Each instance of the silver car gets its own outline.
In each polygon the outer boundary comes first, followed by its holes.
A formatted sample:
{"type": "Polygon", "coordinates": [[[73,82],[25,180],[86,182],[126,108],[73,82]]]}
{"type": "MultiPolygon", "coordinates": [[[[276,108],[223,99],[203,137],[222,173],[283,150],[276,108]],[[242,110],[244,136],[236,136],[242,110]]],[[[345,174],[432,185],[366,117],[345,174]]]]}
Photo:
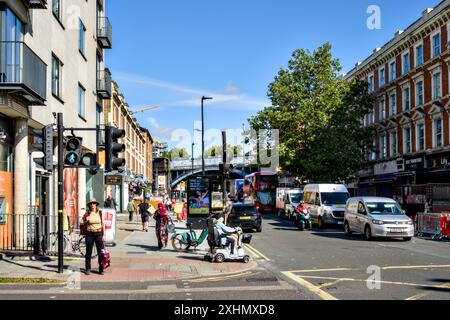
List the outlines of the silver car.
{"type": "Polygon", "coordinates": [[[346,235],[350,235],[355,232],[363,234],[366,240],[370,240],[375,237],[402,238],[406,241],[410,241],[414,235],[414,223],[404,212],[396,201],[388,198],[368,197],[355,197],[348,200],[344,216],[344,229],[346,235]]]}

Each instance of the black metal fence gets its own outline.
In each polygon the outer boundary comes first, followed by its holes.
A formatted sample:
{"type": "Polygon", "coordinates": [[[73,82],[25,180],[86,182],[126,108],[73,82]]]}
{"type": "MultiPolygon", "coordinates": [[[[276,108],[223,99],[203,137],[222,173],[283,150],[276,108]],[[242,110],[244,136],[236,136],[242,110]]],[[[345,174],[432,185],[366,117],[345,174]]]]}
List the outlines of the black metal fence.
{"type": "Polygon", "coordinates": [[[4,214],[0,215],[0,250],[6,252],[33,252],[34,254],[38,254],[42,253],[42,239],[48,234],[53,231],[52,224],[55,220],[50,217],[37,214],[32,208],[28,214],[4,214]]]}

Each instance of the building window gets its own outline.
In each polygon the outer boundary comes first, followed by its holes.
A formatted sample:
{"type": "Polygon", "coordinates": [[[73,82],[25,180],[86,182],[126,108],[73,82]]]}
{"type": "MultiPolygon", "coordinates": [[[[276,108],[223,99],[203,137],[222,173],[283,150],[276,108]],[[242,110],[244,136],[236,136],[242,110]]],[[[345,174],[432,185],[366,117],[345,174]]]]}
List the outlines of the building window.
{"type": "Polygon", "coordinates": [[[61,93],[61,86],[62,64],[61,62],[56,56],[52,55],[52,68],[51,73],[52,79],[51,77],[52,85],[52,94],[60,98],[62,94],[61,93]]]}
{"type": "Polygon", "coordinates": [[[390,102],[391,116],[395,116],[397,113],[396,99],[396,95],[395,93],[390,95],[390,102]]]}
{"type": "Polygon", "coordinates": [[[395,61],[391,63],[390,64],[390,81],[392,81],[396,79],[396,63],[395,61]]]}
{"type": "Polygon", "coordinates": [[[386,117],[386,113],[385,98],[383,97],[384,98],[380,98],[379,106],[380,118],[382,120],[384,120],[386,117]]]}
{"type": "Polygon", "coordinates": [[[423,65],[423,45],[420,45],[416,47],[416,67],[423,65]]]}
{"type": "Polygon", "coordinates": [[[386,135],[382,135],[380,138],[380,154],[382,159],[386,158],[387,156],[386,139],[386,135]]]}
{"type": "Polygon", "coordinates": [[[393,156],[397,156],[398,154],[397,132],[395,131],[390,133],[390,155],[393,156]]]}
{"type": "Polygon", "coordinates": [[[416,106],[423,105],[424,101],[423,88],[423,81],[421,80],[416,83],[416,106]]]}
{"type": "Polygon", "coordinates": [[[373,75],[369,77],[369,92],[372,93],[374,92],[374,77],[373,75]]]}
{"type": "Polygon", "coordinates": [[[416,134],[417,140],[416,147],[417,151],[420,151],[425,149],[425,129],[423,121],[422,123],[417,124],[416,129],[416,134]]]}
{"type": "Polygon", "coordinates": [[[409,127],[407,127],[403,129],[404,143],[404,152],[405,154],[411,152],[411,128],[409,127]]]}
{"type": "Polygon", "coordinates": [[[409,72],[410,70],[410,55],[409,53],[405,53],[407,54],[403,55],[403,74],[405,74],[409,72]]]}
{"type": "Polygon", "coordinates": [[[383,87],[385,85],[386,81],[386,73],[384,68],[380,70],[380,87],[383,87]]]}
{"type": "Polygon", "coordinates": [[[83,23],[80,18],[79,23],[79,50],[84,56],[85,52],[85,35],[86,29],[83,23]]]}
{"type": "Polygon", "coordinates": [[[436,57],[440,55],[441,53],[441,35],[440,33],[433,36],[433,57],[436,57]]]}
{"type": "Polygon", "coordinates": [[[370,110],[369,115],[369,125],[370,125],[374,124],[375,120],[374,117],[375,119],[374,115],[375,111],[374,113],[374,109],[373,106],[370,110]]]}
{"type": "Polygon", "coordinates": [[[441,97],[441,73],[439,72],[434,74],[433,75],[433,84],[432,82],[433,90],[433,99],[437,99],[441,97]]]}
{"type": "Polygon", "coordinates": [[[80,117],[85,118],[85,93],[86,91],[84,87],[80,84],[79,83],[78,90],[78,113],[80,117]]]}
{"type": "Polygon", "coordinates": [[[61,0],[53,0],[52,3],[52,12],[55,17],[59,20],[61,20],[61,0]]]}
{"type": "MultiPolygon", "coordinates": [[[[370,154],[370,155],[369,159],[373,161],[376,160],[376,151],[372,151],[370,154]]],[[[376,142],[377,141],[373,140],[373,150],[377,149],[376,148],[376,142]]]]}
{"type": "Polygon", "coordinates": [[[403,89],[403,111],[409,111],[410,109],[410,90],[409,86],[408,86],[403,89]]]}
{"type": "Polygon", "coordinates": [[[433,145],[435,148],[440,147],[443,145],[443,141],[442,139],[443,135],[442,130],[442,118],[435,118],[433,122],[433,135],[434,145],[433,145]]]}

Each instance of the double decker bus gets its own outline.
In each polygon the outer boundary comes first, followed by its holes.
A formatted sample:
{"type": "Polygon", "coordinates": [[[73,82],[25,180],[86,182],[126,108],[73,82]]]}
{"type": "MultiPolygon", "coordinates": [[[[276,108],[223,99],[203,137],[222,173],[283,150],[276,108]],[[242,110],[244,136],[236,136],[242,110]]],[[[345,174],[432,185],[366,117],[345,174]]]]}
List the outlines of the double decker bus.
{"type": "Polygon", "coordinates": [[[257,172],[259,173],[254,173],[245,177],[244,184],[245,202],[248,202],[254,204],[260,213],[274,213],[276,210],[276,192],[278,185],[278,177],[276,173],[266,172],[257,172]]]}

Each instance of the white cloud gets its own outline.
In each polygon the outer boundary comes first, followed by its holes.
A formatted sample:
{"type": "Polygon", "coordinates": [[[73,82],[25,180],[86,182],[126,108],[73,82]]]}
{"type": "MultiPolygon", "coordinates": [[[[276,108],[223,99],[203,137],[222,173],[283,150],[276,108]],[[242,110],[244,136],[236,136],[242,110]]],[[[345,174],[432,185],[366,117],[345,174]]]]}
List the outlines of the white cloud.
{"type": "Polygon", "coordinates": [[[147,118],[148,123],[152,126],[152,127],[157,128],[159,127],[159,123],[158,122],[155,118],[151,117],[147,118]]]}
{"type": "Polygon", "coordinates": [[[259,100],[238,92],[236,85],[228,84],[223,91],[226,93],[215,92],[208,90],[199,89],[142,76],[119,72],[115,72],[115,79],[121,82],[125,82],[142,85],[147,87],[165,89],[185,96],[185,98],[166,103],[161,107],[199,107],[202,96],[210,96],[214,99],[207,102],[209,106],[218,109],[235,109],[255,111],[262,109],[270,104],[269,100],[259,100]]]}

